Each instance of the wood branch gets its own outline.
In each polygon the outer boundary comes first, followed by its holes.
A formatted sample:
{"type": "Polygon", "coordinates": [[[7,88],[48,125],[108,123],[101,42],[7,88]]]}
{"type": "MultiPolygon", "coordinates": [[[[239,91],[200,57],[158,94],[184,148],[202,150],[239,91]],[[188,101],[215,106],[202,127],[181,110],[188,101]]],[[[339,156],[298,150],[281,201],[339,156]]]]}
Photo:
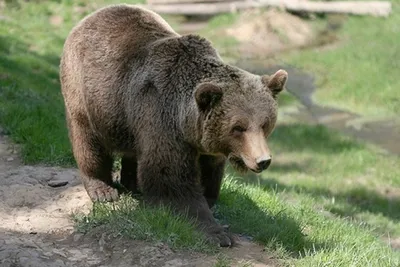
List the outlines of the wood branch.
{"type": "Polygon", "coordinates": [[[286,8],[291,11],[302,11],[320,13],[346,13],[356,15],[366,15],[387,17],[391,11],[391,2],[379,1],[369,1],[361,2],[363,1],[351,2],[344,1],[338,2],[334,1],[328,2],[311,2],[295,1],[291,1],[287,3],[286,8]]]}
{"type": "Polygon", "coordinates": [[[366,15],[387,17],[391,11],[391,3],[387,1],[343,1],[323,2],[321,1],[313,2],[298,0],[254,0],[250,1],[239,1],[211,3],[198,3],[166,4],[148,5],[144,6],[160,14],[202,15],[213,15],[223,13],[235,12],[240,10],[252,8],[266,7],[267,6],[280,7],[289,11],[299,11],[321,13],[346,13],[356,15],[366,15]]]}

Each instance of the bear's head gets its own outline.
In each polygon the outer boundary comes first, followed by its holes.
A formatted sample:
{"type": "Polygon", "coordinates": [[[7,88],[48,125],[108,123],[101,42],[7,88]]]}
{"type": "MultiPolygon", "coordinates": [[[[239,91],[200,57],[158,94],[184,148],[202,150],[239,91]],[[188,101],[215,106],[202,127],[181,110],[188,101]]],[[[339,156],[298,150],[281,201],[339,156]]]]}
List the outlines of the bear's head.
{"type": "Polygon", "coordinates": [[[223,82],[210,80],[201,83],[196,87],[195,98],[200,115],[201,146],[204,151],[213,154],[224,154],[236,170],[243,172],[249,170],[258,173],[268,168],[272,160],[272,156],[267,144],[267,139],[275,127],[277,116],[277,96],[283,89],[288,77],[287,71],[279,70],[274,74],[260,76],[236,69],[227,75],[229,79],[222,79],[223,82]]]}

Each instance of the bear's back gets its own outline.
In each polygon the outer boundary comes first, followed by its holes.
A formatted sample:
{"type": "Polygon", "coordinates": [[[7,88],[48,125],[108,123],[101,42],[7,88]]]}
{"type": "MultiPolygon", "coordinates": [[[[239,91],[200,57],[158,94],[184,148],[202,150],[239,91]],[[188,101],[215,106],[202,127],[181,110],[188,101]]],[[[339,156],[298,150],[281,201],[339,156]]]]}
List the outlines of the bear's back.
{"type": "Polygon", "coordinates": [[[138,7],[121,4],[122,5],[114,5],[103,8],[87,16],[75,27],[72,30],[66,41],[66,46],[67,50],[74,50],[79,53],[81,59],[93,60],[99,62],[105,60],[110,64],[110,61],[114,60],[118,61],[130,58],[141,49],[145,47],[150,43],[162,38],[173,36],[179,36],[159,15],[149,10],[138,7]]]}

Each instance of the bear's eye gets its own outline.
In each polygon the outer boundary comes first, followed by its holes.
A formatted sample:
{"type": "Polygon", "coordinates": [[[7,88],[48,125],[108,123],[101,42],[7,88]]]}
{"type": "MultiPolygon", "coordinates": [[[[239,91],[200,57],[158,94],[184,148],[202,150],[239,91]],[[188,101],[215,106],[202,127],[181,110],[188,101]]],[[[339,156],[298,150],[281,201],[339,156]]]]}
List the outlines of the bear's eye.
{"type": "Polygon", "coordinates": [[[267,130],[268,128],[268,122],[264,123],[261,127],[262,129],[267,130]]]}
{"type": "Polygon", "coordinates": [[[236,126],[232,128],[232,133],[235,134],[240,134],[246,131],[246,129],[244,127],[240,126],[236,126]]]}

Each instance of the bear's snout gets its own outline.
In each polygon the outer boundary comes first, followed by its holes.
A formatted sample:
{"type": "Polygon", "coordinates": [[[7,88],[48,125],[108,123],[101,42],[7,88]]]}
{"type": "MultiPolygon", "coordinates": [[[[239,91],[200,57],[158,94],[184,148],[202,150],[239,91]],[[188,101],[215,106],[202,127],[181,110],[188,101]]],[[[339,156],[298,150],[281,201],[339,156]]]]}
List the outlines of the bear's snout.
{"type": "Polygon", "coordinates": [[[262,132],[248,132],[243,135],[241,150],[238,154],[248,169],[256,173],[259,173],[267,169],[270,165],[272,160],[268,146],[267,146],[265,138],[262,132]]]}
{"type": "Polygon", "coordinates": [[[263,171],[267,169],[270,165],[272,160],[270,156],[265,156],[267,157],[261,157],[256,161],[257,163],[258,170],[263,171]]]}

